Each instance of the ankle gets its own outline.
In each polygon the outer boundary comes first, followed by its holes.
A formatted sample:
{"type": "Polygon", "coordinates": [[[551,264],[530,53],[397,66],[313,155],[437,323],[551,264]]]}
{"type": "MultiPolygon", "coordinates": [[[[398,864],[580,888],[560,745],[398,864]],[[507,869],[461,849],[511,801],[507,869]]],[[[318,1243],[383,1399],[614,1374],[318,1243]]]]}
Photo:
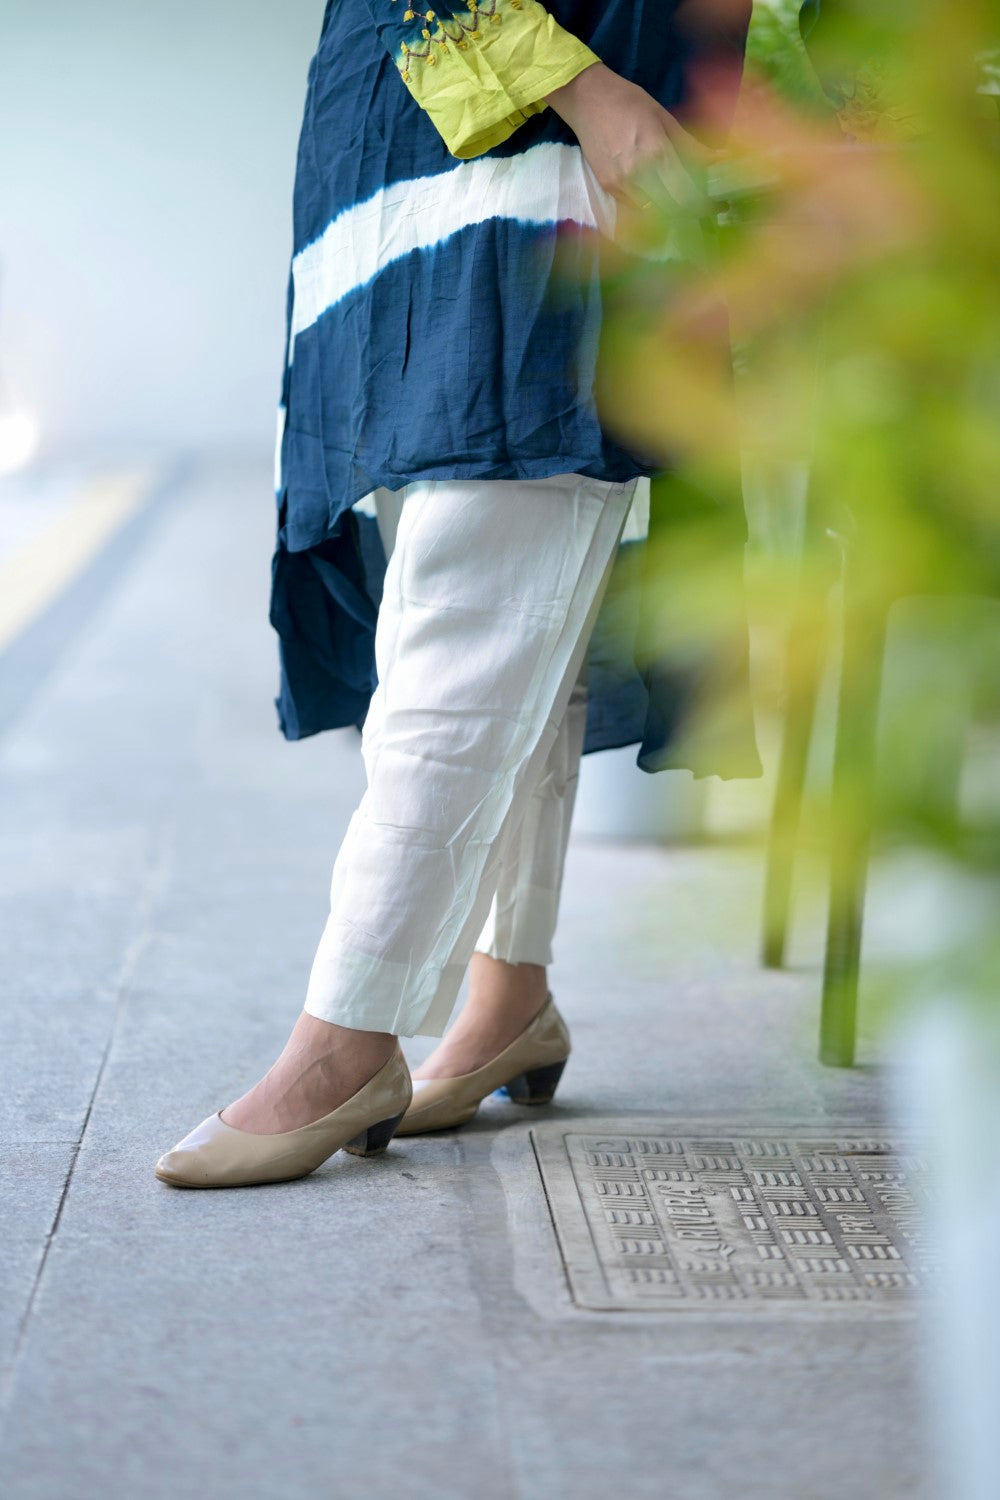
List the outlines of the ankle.
{"type": "Polygon", "coordinates": [[[392,1034],[346,1027],[336,1023],[328,1022],[303,1010],[297,1020],[289,1039],[286,1050],[302,1050],[314,1057],[328,1060],[346,1068],[372,1066],[375,1071],[387,1062],[396,1050],[397,1038],[392,1034]]]}
{"type": "Polygon", "coordinates": [[[355,1030],[328,1023],[302,1011],[281,1054],[261,1080],[222,1113],[223,1121],[238,1129],[265,1134],[295,1129],[338,1108],[380,1072],[395,1052],[398,1038],[390,1034],[355,1030]]]}
{"type": "Polygon", "coordinates": [[[513,1043],[543,1009],[548,996],[546,973],[544,966],[508,964],[477,952],[470,967],[469,999],[442,1043],[414,1072],[417,1081],[431,1078],[460,1076],[484,1066],[513,1043]]]}
{"type": "Polygon", "coordinates": [[[515,1015],[524,1020],[529,1020],[541,1010],[548,996],[547,969],[541,965],[522,963],[509,963],[481,953],[474,953],[469,970],[469,1004],[474,1012],[487,1013],[493,1009],[500,1010],[509,1018],[515,1015]]]}

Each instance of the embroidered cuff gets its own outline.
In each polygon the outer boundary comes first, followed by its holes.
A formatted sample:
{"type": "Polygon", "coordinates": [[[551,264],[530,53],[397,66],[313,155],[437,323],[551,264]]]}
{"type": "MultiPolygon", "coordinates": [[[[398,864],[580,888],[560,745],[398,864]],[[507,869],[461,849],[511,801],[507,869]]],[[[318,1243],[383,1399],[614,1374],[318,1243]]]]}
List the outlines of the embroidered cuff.
{"type": "Polygon", "coordinates": [[[460,158],[474,158],[508,138],[525,120],[545,109],[544,97],[599,60],[589,47],[560,26],[537,0],[474,0],[425,10],[404,1],[402,19],[410,29],[395,51],[395,60],[410,93],[429,116],[453,155],[460,158]]]}

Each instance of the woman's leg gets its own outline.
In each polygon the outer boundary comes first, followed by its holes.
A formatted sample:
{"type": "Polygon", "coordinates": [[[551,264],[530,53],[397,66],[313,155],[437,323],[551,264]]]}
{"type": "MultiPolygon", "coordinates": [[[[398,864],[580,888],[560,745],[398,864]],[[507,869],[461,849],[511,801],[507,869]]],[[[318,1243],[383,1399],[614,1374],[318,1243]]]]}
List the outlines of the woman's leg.
{"type": "Polygon", "coordinates": [[[476,953],[510,964],[550,965],[569,835],[578,782],[588,704],[587,666],[585,661],[575,681],[558,733],[542,775],[529,800],[521,828],[505,852],[490,914],[476,944],[476,953]]]}
{"type": "Polygon", "coordinates": [[[585,660],[574,684],[570,699],[543,773],[530,798],[521,827],[503,854],[496,893],[470,964],[467,1002],[438,1048],[413,1073],[416,1079],[456,1077],[480,1068],[506,1048],[542,1009],[548,994],[547,967],[550,963],[571,821],[576,796],[587,711],[587,669],[585,660]]]}
{"type": "Polygon", "coordinates": [[[304,1013],[282,1058],[264,1081],[226,1112],[226,1121],[245,1130],[293,1129],[288,1114],[275,1126],[275,1096],[292,1084],[292,1112],[330,1110],[329,1081],[344,1089],[385,1048],[394,1033],[441,1035],[497,885],[502,850],[517,830],[559,733],[633,489],[570,475],[536,481],[442,482],[410,487],[388,570],[376,641],[379,682],[362,738],[368,785],[337,860],[331,894],[331,911],[314,963],[304,1013]],[[325,1049],[335,1060],[325,1069],[318,1060],[325,1049]]]}

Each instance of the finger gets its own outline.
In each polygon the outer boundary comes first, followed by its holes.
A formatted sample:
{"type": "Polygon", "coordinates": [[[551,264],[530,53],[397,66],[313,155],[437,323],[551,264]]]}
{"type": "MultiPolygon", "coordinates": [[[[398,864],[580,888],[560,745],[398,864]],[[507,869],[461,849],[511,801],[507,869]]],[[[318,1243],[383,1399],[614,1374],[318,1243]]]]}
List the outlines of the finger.
{"type": "Polygon", "coordinates": [[[655,206],[656,197],[663,194],[657,192],[659,185],[655,179],[651,182],[640,182],[637,174],[625,179],[617,186],[616,196],[621,201],[640,211],[646,212],[655,206]]]}
{"type": "Polygon", "coordinates": [[[688,131],[669,110],[662,110],[664,129],[682,159],[697,166],[707,167],[726,155],[726,151],[721,148],[709,146],[688,131]]]}
{"type": "Polygon", "coordinates": [[[676,213],[678,209],[687,214],[699,216],[705,211],[705,195],[700,191],[670,148],[647,161],[630,179],[630,191],[644,206],[657,205],[668,211],[676,213]]]}
{"type": "Polygon", "coordinates": [[[688,213],[701,218],[709,209],[706,170],[693,167],[669,147],[649,163],[651,180],[657,184],[661,195],[666,192],[672,200],[688,213]]]}

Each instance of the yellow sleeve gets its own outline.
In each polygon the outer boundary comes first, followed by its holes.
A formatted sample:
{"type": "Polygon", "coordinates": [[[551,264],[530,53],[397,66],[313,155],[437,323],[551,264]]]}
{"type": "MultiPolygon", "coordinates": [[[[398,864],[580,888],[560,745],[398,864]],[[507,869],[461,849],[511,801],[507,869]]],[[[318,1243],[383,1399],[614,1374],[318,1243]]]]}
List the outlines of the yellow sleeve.
{"type": "Polygon", "coordinates": [[[402,13],[398,45],[390,48],[409,92],[430,117],[453,156],[472,158],[505,141],[525,120],[545,109],[544,97],[599,60],[591,49],[559,25],[537,0],[464,0],[424,10],[404,0],[390,0],[402,13]]]}

